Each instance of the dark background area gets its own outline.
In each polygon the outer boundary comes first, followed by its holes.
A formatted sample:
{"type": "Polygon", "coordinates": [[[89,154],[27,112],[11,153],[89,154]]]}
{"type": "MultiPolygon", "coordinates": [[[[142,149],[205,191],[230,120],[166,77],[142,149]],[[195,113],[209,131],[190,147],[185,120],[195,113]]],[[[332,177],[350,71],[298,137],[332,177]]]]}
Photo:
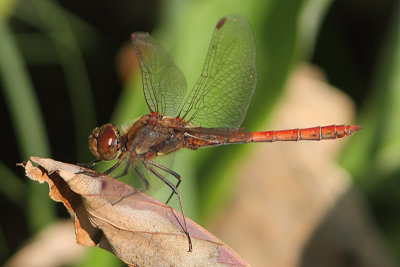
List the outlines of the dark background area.
{"type": "Polygon", "coordinates": [[[372,2],[367,4],[362,1],[334,1],[328,12],[323,24],[316,44],[312,62],[320,66],[327,75],[330,83],[344,91],[351,96],[356,103],[358,108],[362,106],[373,76],[372,73],[377,70],[377,65],[383,45],[384,45],[389,26],[392,21],[392,13],[395,9],[395,1],[386,0],[381,2],[372,2]]]}

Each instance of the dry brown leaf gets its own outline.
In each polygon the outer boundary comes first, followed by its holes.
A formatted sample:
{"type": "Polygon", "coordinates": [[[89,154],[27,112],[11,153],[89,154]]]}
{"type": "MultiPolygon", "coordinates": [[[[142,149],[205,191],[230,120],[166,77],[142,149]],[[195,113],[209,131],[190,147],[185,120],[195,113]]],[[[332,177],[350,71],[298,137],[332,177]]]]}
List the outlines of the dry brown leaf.
{"type": "Polygon", "coordinates": [[[71,266],[74,266],[82,260],[86,251],[84,247],[80,246],[74,242],[74,229],[70,221],[71,220],[59,220],[45,227],[36,235],[25,242],[25,244],[2,266],[7,267],[18,267],[22,266],[37,267],[71,266]]]}
{"type": "Polygon", "coordinates": [[[186,218],[188,230],[191,236],[193,244],[193,251],[188,253],[188,240],[181,227],[182,219],[181,213],[143,193],[136,192],[133,188],[113,178],[101,175],[95,177],[79,172],[88,170],[82,167],[53,160],[34,157],[24,165],[28,177],[41,183],[48,182],[50,189],[49,195],[54,200],[63,203],[74,218],[77,243],[86,246],[98,246],[115,254],[128,265],[137,266],[244,266],[248,265],[226,245],[190,219],[186,218]],[[33,167],[32,163],[38,163],[38,167],[33,167]]]}

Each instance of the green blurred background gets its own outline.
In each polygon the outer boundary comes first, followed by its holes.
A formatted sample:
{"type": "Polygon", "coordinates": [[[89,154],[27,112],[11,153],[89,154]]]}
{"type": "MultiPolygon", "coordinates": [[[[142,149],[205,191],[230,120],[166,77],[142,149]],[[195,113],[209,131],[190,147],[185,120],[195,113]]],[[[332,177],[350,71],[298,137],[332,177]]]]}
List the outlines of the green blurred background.
{"type": "MultiPolygon", "coordinates": [[[[180,0],[156,1],[104,1],[0,0],[0,108],[2,151],[0,158],[0,264],[4,263],[28,240],[55,220],[69,216],[62,206],[51,202],[48,197],[48,187],[35,184],[25,178],[22,168],[16,168],[15,163],[28,160],[31,155],[49,157],[66,162],[90,162],[93,158],[88,151],[87,138],[94,126],[111,121],[118,125],[147,113],[138,76],[127,74],[127,70],[138,70],[133,61],[130,67],[124,57],[130,54],[129,42],[130,33],[136,31],[149,31],[163,44],[186,75],[190,90],[200,73],[214,25],[224,14],[241,13],[248,17],[256,38],[259,77],[258,86],[244,125],[247,129],[258,130],[270,119],[270,114],[278,104],[288,75],[300,61],[309,61],[321,67],[331,83],[350,95],[357,105],[357,123],[363,126],[363,134],[351,139],[342,154],[340,162],[352,175],[356,185],[365,197],[393,255],[400,255],[400,140],[400,49],[400,5],[396,0],[371,1],[287,0],[249,0],[186,1],[180,0]]],[[[245,155],[245,147],[233,146],[196,153],[177,153],[175,169],[185,178],[181,190],[187,215],[200,223],[210,221],[217,210],[223,206],[235,183],[231,178],[233,168],[245,155]]],[[[94,248],[84,258],[78,266],[120,266],[120,262],[110,254],[94,248]]]]}

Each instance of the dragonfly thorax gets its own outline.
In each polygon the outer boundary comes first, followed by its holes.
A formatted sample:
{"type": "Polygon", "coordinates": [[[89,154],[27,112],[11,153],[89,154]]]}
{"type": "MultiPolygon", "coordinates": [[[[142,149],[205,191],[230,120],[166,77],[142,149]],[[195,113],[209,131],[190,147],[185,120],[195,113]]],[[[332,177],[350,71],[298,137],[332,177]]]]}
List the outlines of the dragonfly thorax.
{"type": "Polygon", "coordinates": [[[138,157],[144,157],[147,159],[157,156],[165,155],[175,151],[182,147],[183,139],[183,133],[179,130],[186,125],[183,121],[177,120],[175,118],[149,115],[145,115],[136,122],[134,124],[122,138],[125,140],[129,140],[126,145],[126,149],[138,157]]]}

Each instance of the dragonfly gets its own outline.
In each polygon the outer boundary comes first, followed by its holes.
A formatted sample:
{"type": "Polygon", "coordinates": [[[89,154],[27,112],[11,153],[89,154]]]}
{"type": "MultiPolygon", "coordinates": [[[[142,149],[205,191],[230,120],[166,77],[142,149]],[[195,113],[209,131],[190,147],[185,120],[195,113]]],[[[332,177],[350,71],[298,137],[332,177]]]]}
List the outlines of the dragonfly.
{"type": "Polygon", "coordinates": [[[156,159],[172,153],[184,148],[194,150],[205,147],[211,147],[230,144],[243,144],[255,142],[265,142],[336,139],[348,136],[360,130],[358,125],[334,125],[297,129],[250,132],[240,127],[244,119],[256,87],[257,79],[255,40],[248,20],[242,15],[229,15],[219,20],[215,27],[202,72],[193,89],[185,96],[187,83],[184,75],[163,47],[149,33],[135,32],[130,36],[141,70],[143,90],[149,113],[141,117],[120,133],[118,127],[111,123],[95,128],[89,137],[89,146],[92,153],[96,156],[98,161],[118,161],[103,174],[110,174],[124,162],[122,175],[126,175],[132,167],[147,191],[150,187],[147,174],[155,176],[167,185],[172,191],[166,203],[167,205],[175,194],[178,198],[183,219],[182,228],[187,237],[190,251],[192,250],[192,241],[187,229],[181,196],[178,190],[182,177],[170,168],[159,163],[156,159]],[[176,180],[171,183],[171,177],[176,180]]]}

